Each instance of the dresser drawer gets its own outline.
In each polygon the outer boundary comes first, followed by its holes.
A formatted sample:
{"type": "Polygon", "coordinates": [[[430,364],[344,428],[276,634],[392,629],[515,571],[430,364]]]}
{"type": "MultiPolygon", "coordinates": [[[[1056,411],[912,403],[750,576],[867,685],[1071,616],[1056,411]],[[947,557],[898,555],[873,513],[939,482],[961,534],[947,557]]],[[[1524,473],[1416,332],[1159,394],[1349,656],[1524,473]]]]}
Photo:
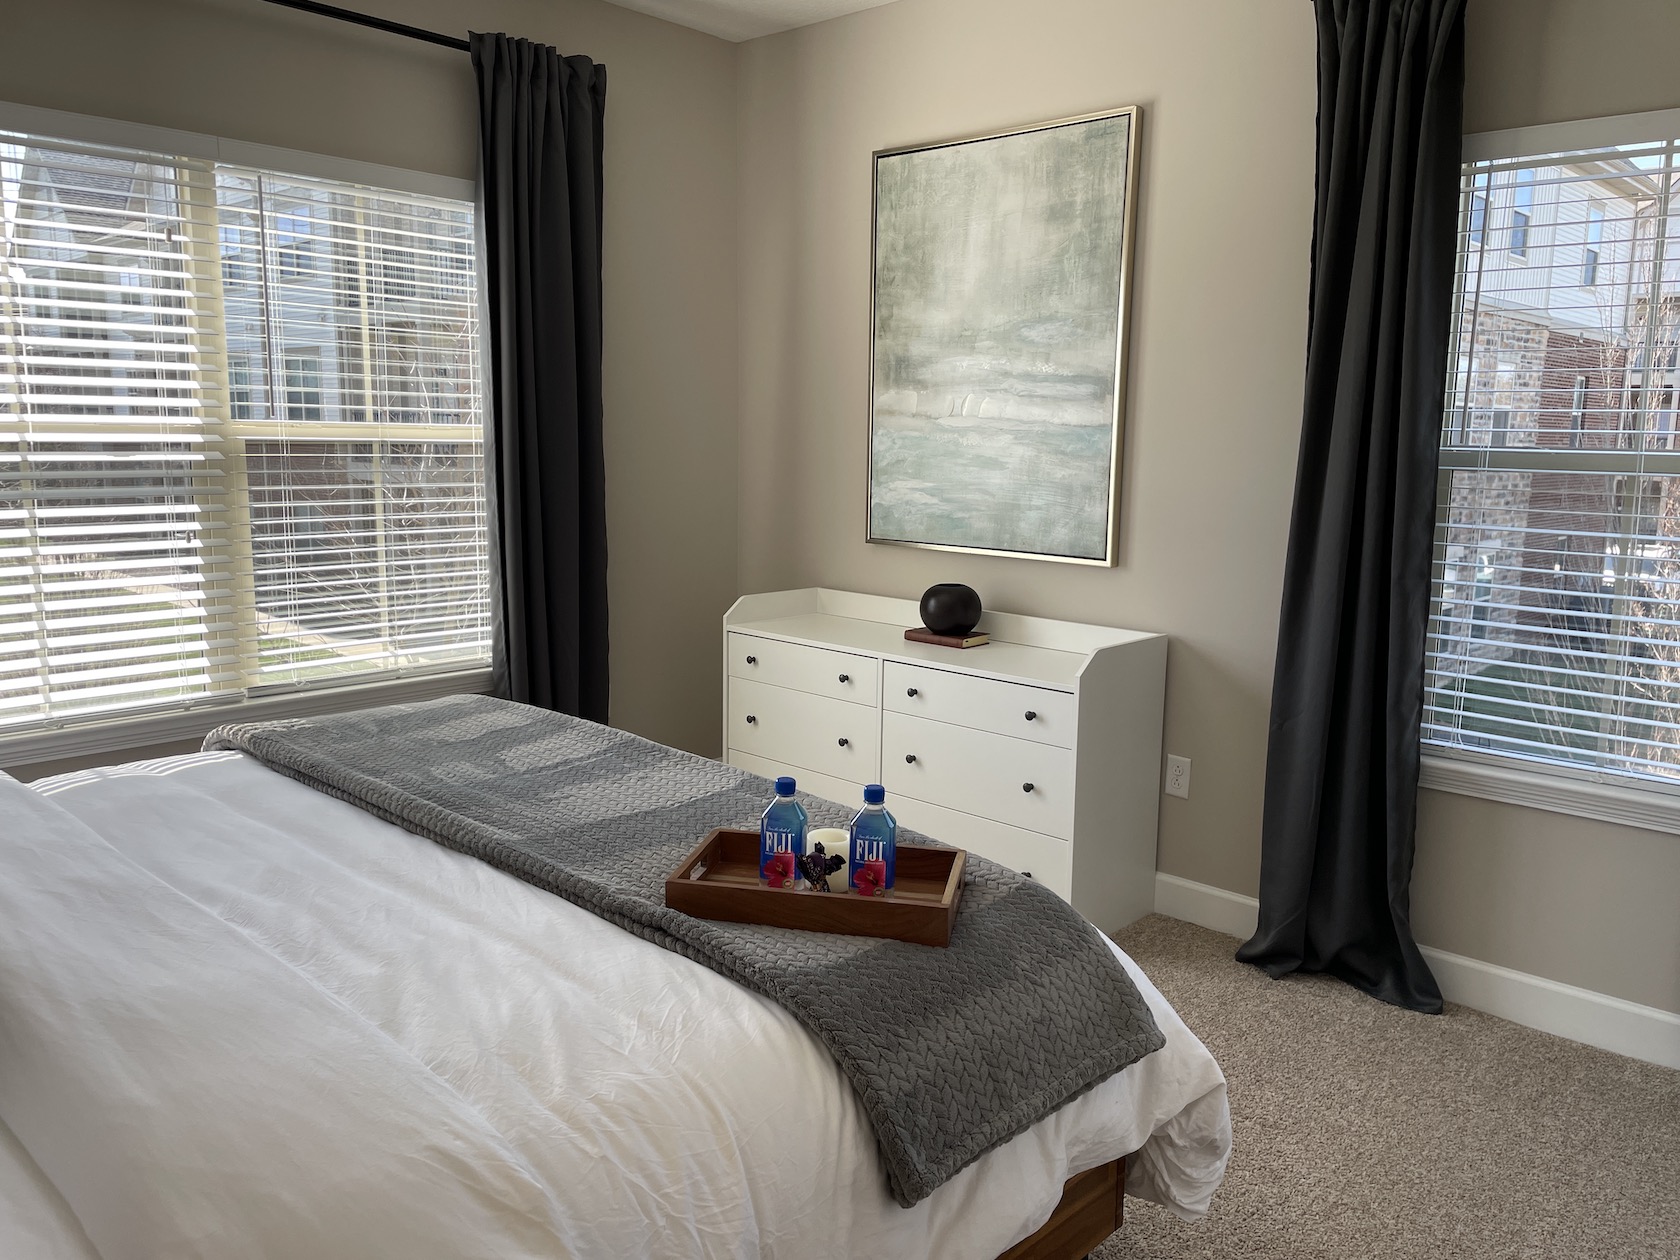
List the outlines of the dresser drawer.
{"type": "Polygon", "coordinates": [[[1068,750],[891,712],[882,718],[882,783],[891,792],[1066,840],[1072,837],[1074,790],[1074,758],[1068,750]]]}
{"type": "Polygon", "coordinates": [[[1076,708],[1073,694],[894,662],[885,663],[884,707],[889,710],[1063,748],[1073,748],[1076,708]]]}
{"type": "Polygon", "coordinates": [[[888,796],[887,807],[901,825],[1029,875],[1068,901],[1072,900],[1072,845],[1067,841],[1017,828],[905,796],[888,796]]]}
{"type": "Polygon", "coordinates": [[[776,762],[801,766],[846,782],[872,782],[878,765],[878,709],[739,678],[730,679],[728,747],[776,762]]]}
{"type": "Polygon", "coordinates": [[[872,706],[877,703],[879,661],[870,657],[730,632],[728,639],[729,676],[872,706]]]}
{"type": "MultiPolygon", "coordinates": [[[[863,784],[850,782],[769,758],[757,756],[738,749],[730,749],[727,758],[728,764],[772,780],[783,775],[795,776],[800,791],[843,805],[855,810],[863,805],[863,784]]],[[[770,803],[767,795],[765,804],[770,803]]]]}

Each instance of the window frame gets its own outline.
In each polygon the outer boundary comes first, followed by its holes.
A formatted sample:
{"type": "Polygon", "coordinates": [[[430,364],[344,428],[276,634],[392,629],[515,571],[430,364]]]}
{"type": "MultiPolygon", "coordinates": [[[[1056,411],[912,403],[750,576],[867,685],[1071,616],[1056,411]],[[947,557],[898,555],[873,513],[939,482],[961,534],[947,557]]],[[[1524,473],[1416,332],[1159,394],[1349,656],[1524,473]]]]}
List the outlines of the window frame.
{"type": "Polygon", "coordinates": [[[1599,275],[1603,241],[1604,210],[1595,200],[1588,205],[1585,233],[1582,249],[1582,263],[1579,287],[1598,287],[1599,275]]]}
{"type": "Polygon", "coordinates": [[[1507,252],[1515,258],[1527,263],[1533,225],[1535,176],[1533,168],[1524,168],[1513,172],[1511,224],[1508,230],[1507,252]]]}
{"type": "MultiPolygon", "coordinates": [[[[1631,780],[1591,768],[1524,760],[1515,756],[1421,743],[1420,788],[1503,802],[1584,818],[1680,835],[1680,781],[1631,780]]],[[[1536,155],[1595,150],[1618,145],[1680,141],[1680,108],[1466,135],[1461,150],[1461,162],[1521,161],[1536,155]]],[[[1680,476],[1680,451],[1593,450],[1595,472],[1680,476]]],[[[1500,466],[1539,471],[1580,471],[1584,451],[1577,448],[1506,448],[1500,452],[1500,466]]],[[[1458,469],[1484,467],[1486,451],[1441,449],[1441,486],[1458,469]]],[[[1437,489],[1437,515],[1446,510],[1447,496],[1437,489]]],[[[1431,620],[1439,601],[1438,592],[1431,591],[1431,620]]],[[[1587,397],[1590,401],[1594,386],[1588,381],[1587,397]]]]}
{"type": "Polygon", "coordinates": [[[1466,227],[1468,244],[1479,249],[1485,247],[1487,224],[1490,207],[1490,193],[1488,177],[1480,175],[1474,180],[1466,227]]]}
{"type": "Polygon", "coordinates": [[[253,376],[253,367],[249,353],[229,353],[226,366],[229,420],[235,425],[249,423],[255,419],[257,392],[253,376]]]}
{"type": "Polygon", "coordinates": [[[1590,396],[1590,381],[1586,374],[1577,372],[1571,389],[1570,431],[1570,450],[1580,450],[1586,418],[1590,410],[1586,402],[1590,396]]]}
{"type": "Polygon", "coordinates": [[[324,400],[325,394],[322,372],[322,349],[317,346],[292,345],[283,347],[281,354],[283,413],[282,418],[285,423],[318,426],[324,422],[325,412],[324,400]]]}
{"type": "MultiPolygon", "coordinates": [[[[456,694],[488,692],[495,682],[493,666],[473,666],[294,691],[251,694],[240,700],[208,699],[165,710],[66,720],[60,725],[0,735],[0,766],[25,767],[67,758],[121,752],[198,739],[221,723],[305,716],[456,694]]],[[[476,186],[470,179],[294,150],[233,139],[0,101],[0,129],[69,141],[134,149],[294,176],[476,203],[476,186]]],[[[215,269],[227,266],[227,241],[218,231],[202,264],[215,269]]],[[[263,428],[265,421],[233,416],[230,396],[229,425],[242,433],[263,428]]],[[[488,353],[479,356],[480,395],[489,407],[488,353]]],[[[483,256],[482,215],[473,215],[480,260],[483,256]]],[[[484,291],[480,287],[480,321],[484,319],[484,291]]]]}
{"type": "Polygon", "coordinates": [[[280,282],[304,280],[323,271],[315,230],[314,207],[306,203],[273,212],[270,232],[274,238],[275,274],[280,282]]]}

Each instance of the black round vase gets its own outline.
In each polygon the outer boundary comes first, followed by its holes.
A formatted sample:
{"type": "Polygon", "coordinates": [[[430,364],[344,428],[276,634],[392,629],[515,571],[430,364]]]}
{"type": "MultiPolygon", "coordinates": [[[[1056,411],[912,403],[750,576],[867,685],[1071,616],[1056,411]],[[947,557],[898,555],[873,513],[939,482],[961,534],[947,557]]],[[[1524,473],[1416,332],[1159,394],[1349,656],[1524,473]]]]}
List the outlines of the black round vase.
{"type": "Polygon", "coordinates": [[[982,614],[982,604],[979,596],[971,587],[958,583],[942,583],[929,587],[921,597],[919,609],[924,625],[935,634],[954,636],[966,635],[975,628],[982,614]]]}

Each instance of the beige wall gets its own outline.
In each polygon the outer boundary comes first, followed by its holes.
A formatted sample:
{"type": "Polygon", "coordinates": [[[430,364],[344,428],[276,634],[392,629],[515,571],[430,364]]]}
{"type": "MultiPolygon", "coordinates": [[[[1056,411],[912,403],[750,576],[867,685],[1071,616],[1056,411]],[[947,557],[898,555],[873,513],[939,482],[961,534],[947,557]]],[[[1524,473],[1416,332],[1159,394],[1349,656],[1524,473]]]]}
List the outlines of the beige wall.
{"type": "Polygon", "coordinates": [[[1252,893],[1258,879],[1258,820],[1279,588],[1299,427],[1312,199],[1314,60],[1312,9],[1301,0],[1219,0],[1169,5],[1142,0],[906,0],[880,9],[748,44],[742,58],[742,486],[753,486],[778,466],[802,469],[803,508],[789,527],[747,495],[740,524],[742,589],[816,583],[913,597],[935,580],[967,581],[998,609],[1162,631],[1171,634],[1166,747],[1193,759],[1192,798],[1162,800],[1160,867],[1188,878],[1252,893]],[[1144,106],[1127,428],[1121,484],[1121,564],[1113,570],[865,545],[871,151],[1129,104],[1144,106]]]}
{"type": "MultiPolygon", "coordinates": [[[[904,0],[894,5],[747,44],[741,58],[741,485],[751,488],[783,469],[800,469],[803,497],[793,520],[771,500],[745,496],[739,529],[742,590],[815,583],[912,597],[934,580],[965,580],[997,608],[1159,630],[1172,635],[1165,743],[1194,762],[1192,798],[1162,800],[1160,869],[1245,894],[1256,892],[1268,704],[1299,422],[1312,202],[1315,30],[1308,0],[1036,0],[904,0]],[[1119,567],[1111,571],[865,545],[870,159],[872,150],[1134,103],[1146,108],[1119,567]]],[[[1434,793],[1423,794],[1414,903],[1420,936],[1429,945],[1680,1011],[1680,839],[1434,793]]],[[[1680,44],[1680,5],[1471,0],[1468,109],[1473,130],[1680,104],[1660,61],[1680,44]]]]}
{"type": "MultiPolygon", "coordinates": [[[[359,0],[357,7],[456,35],[471,28],[503,30],[590,55],[608,66],[605,370],[614,723],[664,741],[708,752],[718,746],[720,619],[735,593],[736,271],[732,248],[735,207],[735,46],[594,0],[359,0]]],[[[0,41],[0,99],[189,130],[469,178],[474,173],[476,104],[467,55],[246,0],[19,0],[6,4],[0,41]]]]}

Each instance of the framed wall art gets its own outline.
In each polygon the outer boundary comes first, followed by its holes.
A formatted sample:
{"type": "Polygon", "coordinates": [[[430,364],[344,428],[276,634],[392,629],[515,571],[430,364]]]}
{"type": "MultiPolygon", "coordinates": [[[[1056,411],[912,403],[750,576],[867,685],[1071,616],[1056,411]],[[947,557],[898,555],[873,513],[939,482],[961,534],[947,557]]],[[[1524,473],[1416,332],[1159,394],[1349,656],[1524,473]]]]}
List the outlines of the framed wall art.
{"type": "Polygon", "coordinates": [[[1116,519],[1140,115],[1135,106],[988,135],[875,153],[868,541],[1099,565],[1116,564],[1116,519]]]}

